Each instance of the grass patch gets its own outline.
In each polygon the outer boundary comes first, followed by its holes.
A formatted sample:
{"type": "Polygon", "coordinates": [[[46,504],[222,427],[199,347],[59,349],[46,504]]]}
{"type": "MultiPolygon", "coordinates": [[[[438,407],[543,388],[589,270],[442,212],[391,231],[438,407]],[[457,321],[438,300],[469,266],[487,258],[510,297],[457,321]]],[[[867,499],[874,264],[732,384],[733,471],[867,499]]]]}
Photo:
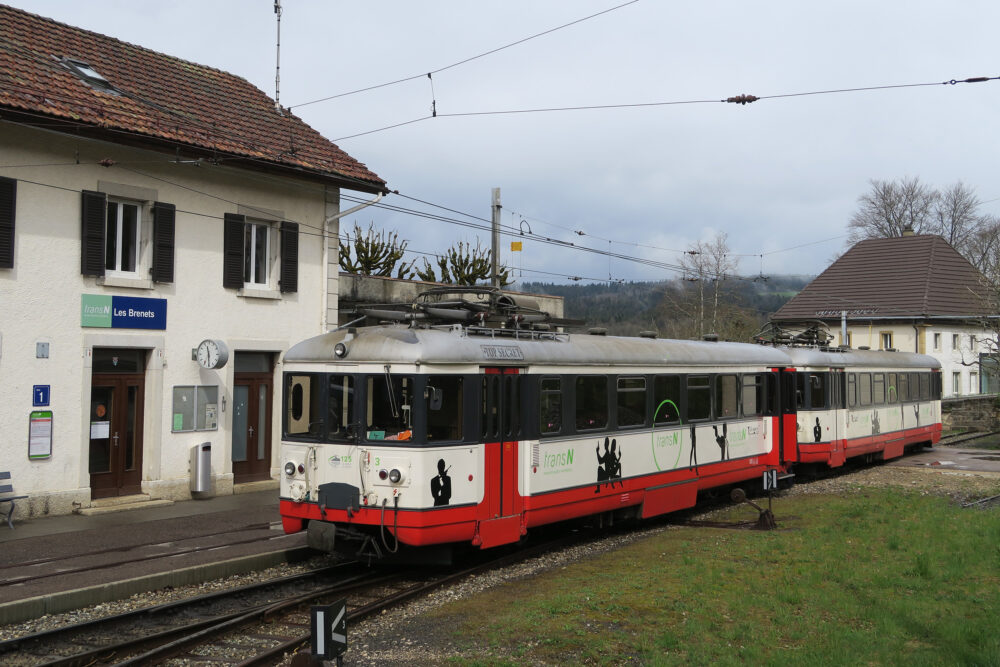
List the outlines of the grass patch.
{"type": "MultiPolygon", "coordinates": [[[[801,495],[777,500],[774,508],[782,531],[761,532],[706,528],[674,528],[621,549],[441,608],[435,614],[453,630],[456,645],[486,649],[491,657],[454,661],[466,665],[533,664],[807,664],[1000,665],[1000,633],[996,631],[1000,600],[1000,512],[964,510],[942,498],[888,489],[872,489],[847,496],[801,495]]],[[[747,518],[746,507],[728,510],[722,520],[747,518]]]]}

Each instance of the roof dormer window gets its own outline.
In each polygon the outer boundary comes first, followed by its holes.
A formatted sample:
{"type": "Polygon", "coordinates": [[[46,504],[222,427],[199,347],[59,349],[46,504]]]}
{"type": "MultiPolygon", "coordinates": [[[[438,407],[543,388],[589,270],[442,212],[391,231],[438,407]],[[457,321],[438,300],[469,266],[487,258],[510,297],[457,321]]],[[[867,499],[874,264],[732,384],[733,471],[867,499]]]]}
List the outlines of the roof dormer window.
{"type": "Polygon", "coordinates": [[[100,88],[111,90],[114,86],[106,79],[94,68],[85,62],[65,57],[62,60],[62,64],[85,82],[100,88]]]}

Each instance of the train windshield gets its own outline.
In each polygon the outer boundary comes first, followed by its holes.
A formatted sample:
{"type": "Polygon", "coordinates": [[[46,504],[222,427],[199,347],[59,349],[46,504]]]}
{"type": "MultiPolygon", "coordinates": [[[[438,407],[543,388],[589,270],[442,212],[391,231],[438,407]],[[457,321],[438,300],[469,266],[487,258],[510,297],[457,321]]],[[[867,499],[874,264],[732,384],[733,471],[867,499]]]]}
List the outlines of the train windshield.
{"type": "Polygon", "coordinates": [[[348,441],[351,436],[351,426],[354,422],[353,396],[354,392],[354,380],[352,376],[339,374],[287,373],[285,377],[284,398],[285,403],[283,436],[288,439],[318,441],[348,441]]]}
{"type": "Polygon", "coordinates": [[[387,371],[383,374],[366,376],[365,438],[371,441],[387,440],[404,441],[413,440],[412,424],[412,410],[414,394],[414,380],[412,376],[391,374],[387,371]]]}

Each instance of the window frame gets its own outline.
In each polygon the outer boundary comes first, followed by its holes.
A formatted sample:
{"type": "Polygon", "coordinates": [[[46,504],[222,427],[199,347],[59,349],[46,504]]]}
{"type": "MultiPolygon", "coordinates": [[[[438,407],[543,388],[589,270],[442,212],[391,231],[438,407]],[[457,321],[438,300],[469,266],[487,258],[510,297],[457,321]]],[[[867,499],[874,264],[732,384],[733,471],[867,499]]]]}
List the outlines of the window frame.
{"type": "Polygon", "coordinates": [[[144,223],[146,203],[120,197],[108,196],[105,202],[105,250],[104,255],[105,277],[136,278],[145,278],[143,267],[147,264],[144,260],[145,250],[148,245],[147,237],[150,232],[151,225],[144,223]],[[123,269],[123,239],[125,232],[124,220],[126,208],[135,210],[133,246],[131,260],[134,267],[130,270],[123,269]],[[116,212],[115,219],[114,239],[112,238],[111,221],[113,207],[116,212]],[[115,256],[113,262],[108,253],[113,249],[115,256]]]}

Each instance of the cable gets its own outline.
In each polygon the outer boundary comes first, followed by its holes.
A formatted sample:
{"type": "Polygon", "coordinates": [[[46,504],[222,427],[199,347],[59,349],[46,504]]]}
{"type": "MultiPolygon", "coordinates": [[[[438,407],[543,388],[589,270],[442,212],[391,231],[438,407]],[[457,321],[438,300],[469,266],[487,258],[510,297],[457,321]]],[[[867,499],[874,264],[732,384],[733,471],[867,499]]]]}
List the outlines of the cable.
{"type": "Polygon", "coordinates": [[[428,72],[414,75],[395,80],[310,101],[287,107],[290,110],[294,108],[310,105],[338,98],[406,82],[448,70],[496,53],[531,40],[560,30],[617,10],[635,3],[640,0],[630,0],[624,3],[596,13],[529,36],[479,54],[428,72]]]}
{"type": "Polygon", "coordinates": [[[813,91],[757,96],[744,94],[723,99],[705,99],[634,103],[627,103],[537,108],[442,113],[413,120],[407,122],[334,139],[335,142],[386,130],[405,124],[409,124],[434,117],[448,118],[560,112],[594,110],[627,109],[666,106],[729,103],[745,105],[762,100],[858,92],[944,85],[956,85],[960,83],[977,83],[999,80],[999,77],[973,77],[965,79],[952,79],[947,81],[909,84],[894,84],[813,91]]]}

